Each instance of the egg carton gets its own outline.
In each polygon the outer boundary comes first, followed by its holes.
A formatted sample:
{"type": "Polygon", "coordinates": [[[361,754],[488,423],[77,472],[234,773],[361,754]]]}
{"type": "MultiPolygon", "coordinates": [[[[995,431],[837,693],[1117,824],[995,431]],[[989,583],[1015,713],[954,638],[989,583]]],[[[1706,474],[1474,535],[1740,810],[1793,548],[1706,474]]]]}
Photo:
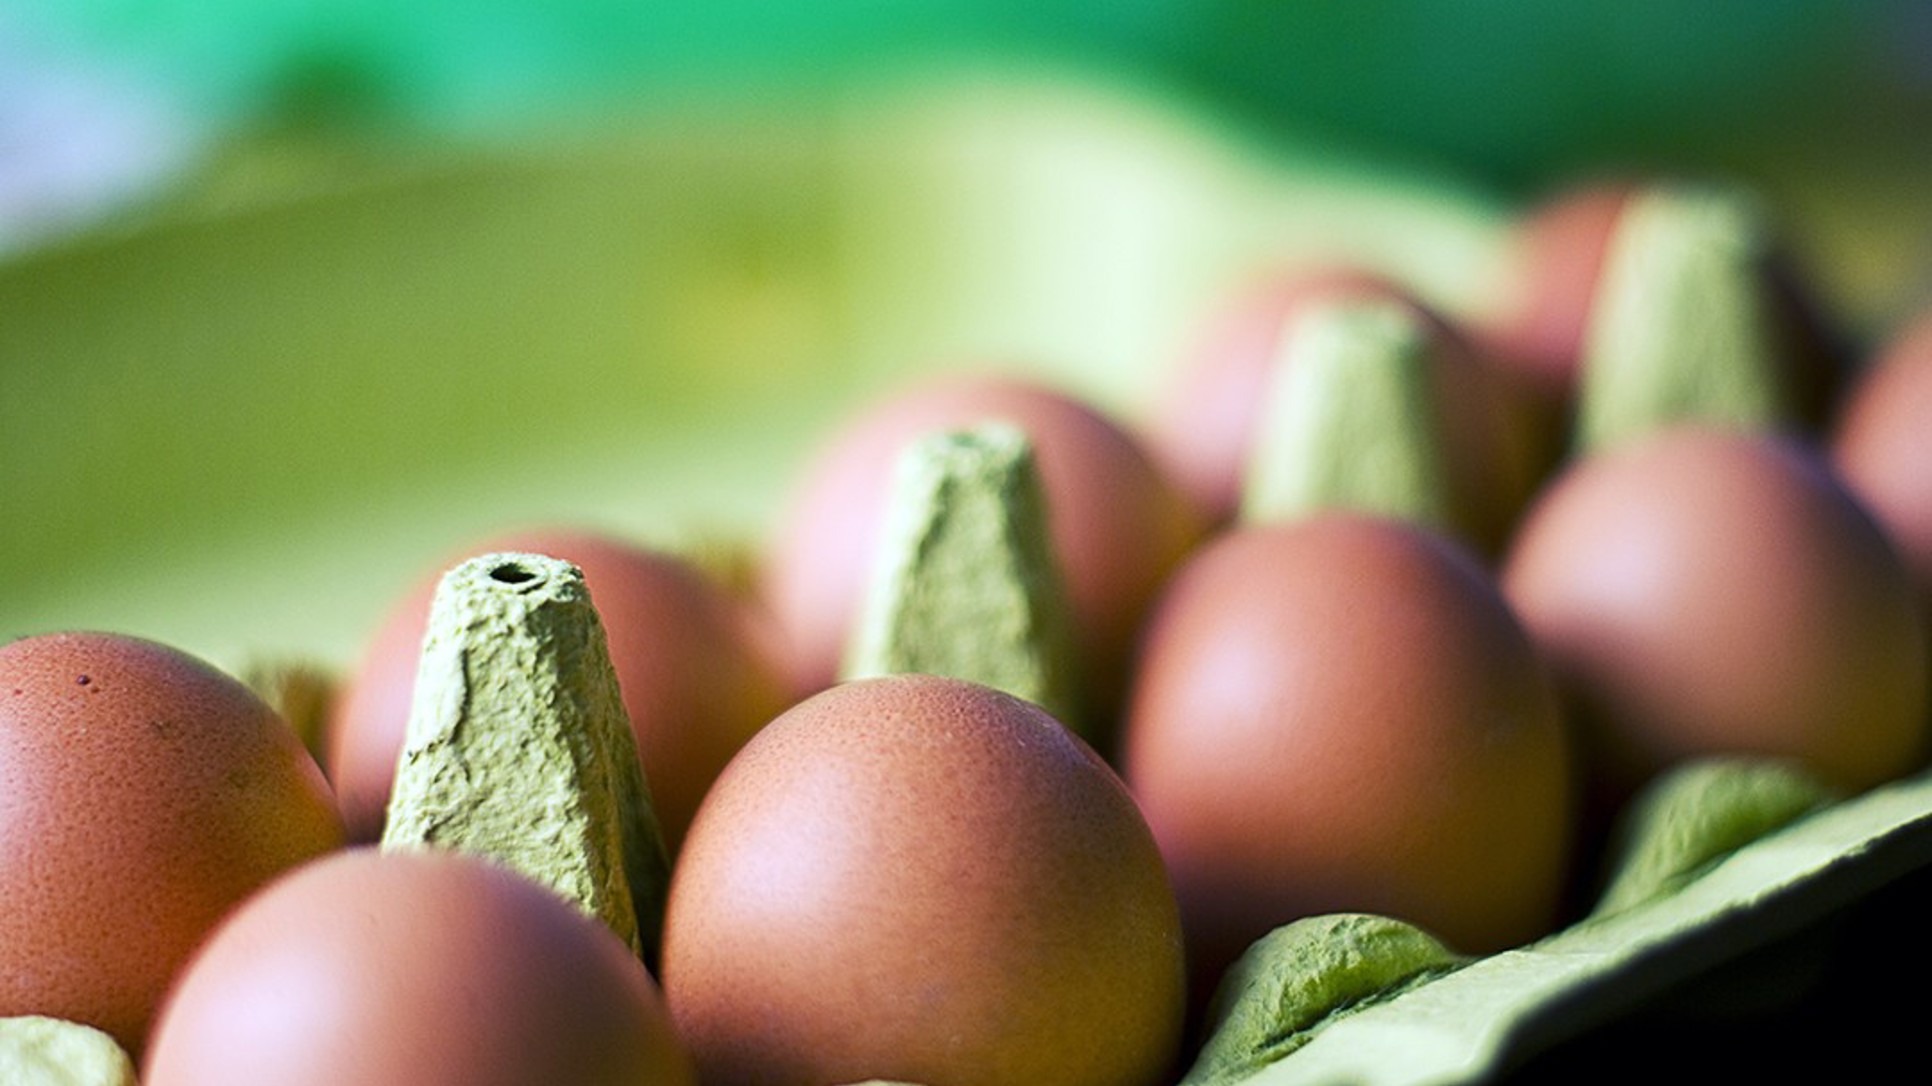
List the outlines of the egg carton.
{"type": "Polygon", "coordinates": [[[1687,766],[1663,780],[1639,803],[1619,870],[1592,916],[1527,946],[1461,961],[1415,930],[1380,918],[1320,918],[1274,932],[1250,951],[1245,979],[1218,1034],[1185,1080],[1190,1086],[1439,1085],[1504,1081],[1565,1081],[1614,1069],[1647,1074],[1667,1057],[1674,1074],[1701,1066],[1730,1075],[1749,1065],[1782,1077],[1818,1063],[1877,1072],[1909,1048],[1908,1015],[1872,990],[1926,959],[1927,945],[1910,934],[1929,885],[1925,866],[1932,857],[1932,775],[1922,775],[1832,803],[1780,766],[1716,761],[1687,766]]]}
{"type": "MultiPolygon", "coordinates": [[[[47,570],[0,604],[0,636],[80,625],[136,629],[244,671],[257,653],[343,661],[374,610],[433,553],[503,521],[589,512],[628,531],[662,532],[670,508],[697,504],[726,518],[773,504],[769,465],[831,415],[851,388],[905,368],[905,353],[1001,347],[1068,365],[1059,375],[1117,402],[1151,373],[1152,352],[1239,268],[1280,252],[1342,253],[1416,283],[1453,305],[1471,300],[1491,271],[1503,215],[1466,190],[1260,156],[1195,117],[1057,88],[992,95],[979,84],[906,114],[848,116],[817,144],[763,122],[695,139],[687,127],[580,154],[418,162],[351,189],[273,194],[214,215],[190,203],[126,236],[104,233],[0,266],[0,373],[28,378],[0,400],[0,431],[21,439],[0,474],[30,530],[0,533],[0,556],[14,570],[47,570]],[[518,461],[470,430],[510,388],[524,393],[524,415],[563,429],[573,407],[554,390],[646,345],[666,349],[660,372],[605,388],[610,403],[681,380],[706,381],[748,407],[649,408],[685,446],[637,451],[632,418],[593,404],[559,447],[518,461]],[[299,455],[339,432],[344,408],[377,410],[355,387],[383,375],[398,396],[447,406],[447,449],[375,434],[372,467],[299,455]],[[471,353],[463,322],[503,304],[487,273],[514,271],[519,289],[553,273],[587,296],[537,298],[510,351],[471,353]],[[852,362],[812,313],[887,310],[852,362]],[[581,342],[591,347],[540,383],[517,345],[581,342]],[[928,285],[950,310],[902,294],[936,248],[963,256],[928,285]],[[1113,230],[1121,174],[1139,178],[1146,230],[1113,230]],[[226,457],[244,484],[239,498],[199,483],[203,456],[226,457]],[[639,253],[614,254],[606,243],[613,208],[639,221],[639,253]],[[440,314],[407,302],[431,278],[469,308],[440,314]],[[640,300],[648,344],[627,323],[597,323],[612,298],[640,300]],[[189,409],[232,394],[238,407],[191,428],[189,409]],[[779,360],[764,391],[742,376],[748,360],[779,360]],[[853,206],[871,212],[867,228],[828,244],[853,206]],[[662,488],[645,493],[635,460],[663,462],[662,488]],[[50,363],[137,357],[116,373],[50,363]],[[1084,173],[1066,160],[1069,144],[1091,153],[1084,173]],[[1107,279],[1081,275],[1095,267],[1142,269],[1107,279]],[[119,513],[88,514],[74,492],[119,513]]],[[[1383,921],[1327,921],[1286,934],[1285,960],[1324,955],[1339,963],[1296,982],[1258,960],[1240,1028],[1190,1074],[1190,1084],[1469,1083],[1624,1068],[1679,1040],[1726,1073],[1756,1057],[1772,1072],[1796,1040],[1818,1033],[1858,1039],[1876,1061],[1908,1006],[1871,995],[1873,980],[1926,957],[1912,936],[1932,854],[1932,778],[1918,777],[1825,805],[1750,766],[1698,767],[1672,783],[1597,913],[1531,945],[1468,961],[1383,921]]],[[[1836,1052],[1831,1036],[1801,1048],[1836,1052]]]]}

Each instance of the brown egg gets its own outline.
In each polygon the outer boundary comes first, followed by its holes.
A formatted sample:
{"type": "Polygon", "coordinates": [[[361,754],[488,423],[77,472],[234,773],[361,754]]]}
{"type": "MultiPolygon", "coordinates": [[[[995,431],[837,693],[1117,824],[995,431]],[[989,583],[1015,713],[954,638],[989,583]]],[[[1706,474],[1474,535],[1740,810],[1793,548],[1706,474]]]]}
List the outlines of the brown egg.
{"type": "Polygon", "coordinates": [[[1176,905],[1153,841],[1118,778],[1089,748],[1036,706],[988,688],[952,679],[904,675],[847,683],[810,698],[769,725],[731,764],[700,811],[673,879],[665,924],[662,976],[672,1015],[708,1086],[843,1083],[877,1078],[936,1086],[1128,1086],[1161,1082],[1176,1048],[1184,999],[1176,905]]]}
{"type": "Polygon", "coordinates": [[[1299,306],[1318,299],[1396,296],[1400,290],[1380,276],[1354,268],[1335,267],[1282,276],[1246,293],[1215,317],[1160,391],[1147,420],[1147,447],[1168,473],[1218,525],[1233,520],[1240,505],[1242,483],[1284,331],[1299,306]]]}
{"type": "Polygon", "coordinates": [[[818,690],[834,682],[866,587],[884,518],[896,455],[908,441],[929,431],[996,418],[1018,423],[1033,441],[1048,507],[1051,537],[1064,575],[1089,703],[1103,716],[1117,703],[1143,611],[1164,578],[1204,531],[1200,516],[1121,428],[1073,398],[1023,381],[986,377],[953,377],[930,381],[881,400],[852,420],[814,460],[794,491],[769,548],[764,593],[794,649],[799,689],[818,690]]]}
{"type": "Polygon", "coordinates": [[[1412,314],[1432,337],[1432,400],[1440,409],[1445,457],[1458,531],[1483,552],[1496,552],[1549,460],[1545,421],[1535,415],[1534,405],[1506,381],[1505,374],[1489,368],[1445,320],[1395,284],[1357,269],[1337,268],[1284,280],[1241,301],[1188,360],[1156,403],[1148,424],[1150,449],[1218,524],[1230,522],[1237,512],[1271,384],[1280,372],[1281,346],[1293,330],[1296,317],[1318,303],[1386,299],[1412,314]]]}
{"type": "Polygon", "coordinates": [[[1635,185],[1607,180],[1566,189],[1528,212],[1517,226],[1512,241],[1512,276],[1502,312],[1479,326],[1477,333],[1502,363],[1520,372],[1545,398],[1566,408],[1576,396],[1578,362],[1594,305],[1596,288],[1609,242],[1635,185]]]}
{"type": "MultiPolygon", "coordinates": [[[[1518,376],[1552,409],[1567,413],[1577,394],[1582,356],[1596,306],[1598,285],[1625,209],[1644,189],[1639,181],[1599,180],[1564,189],[1528,212],[1515,229],[1512,277],[1499,311],[1472,331],[1490,357],[1518,376]]],[[[1757,268],[1782,356],[1782,373],[1798,423],[1815,428],[1823,423],[1839,390],[1846,351],[1794,258],[1772,239],[1757,268]]]]}
{"type": "Polygon", "coordinates": [[[277,873],[342,844],[342,825],[322,775],[293,732],[242,683],[175,649],[129,637],[92,632],[35,636],[0,647],[0,962],[0,1016],[39,1014],[69,1019],[101,1028],[137,1055],[145,1044],[151,1017],[173,975],[223,913],[277,873]]]}
{"type": "Polygon", "coordinates": [[[1492,952],[1544,933],[1555,921],[1572,838],[1570,751],[1555,686],[1490,579],[1469,554],[1433,535],[1391,520],[1339,513],[1283,524],[1236,529],[1199,553],[1172,582],[1150,622],[1128,723],[1124,771],[1169,864],[1186,921],[1191,964],[1202,992],[1256,937],[1309,914],[1372,911],[1417,924],[1464,952],[1492,952]]]}
{"type": "Polygon", "coordinates": [[[1601,797],[1612,805],[1664,766],[1701,754],[1737,753],[1796,758],[1836,786],[1859,790],[1902,774],[1920,762],[1927,728],[1926,630],[1912,603],[1905,571],[1874,523],[1814,454],[1794,443],[1766,437],[1678,427],[1577,463],[1557,481],[1528,516],[1504,572],[1506,592],[1576,699],[1601,797]]]}
{"type": "MultiPolygon", "coordinates": [[[[758,614],[683,560],[587,533],[550,530],[510,534],[473,547],[469,552],[530,551],[568,560],[580,567],[605,630],[623,698],[668,849],[675,852],[706,788],[741,745],[790,701],[775,633],[758,614]]],[[[406,728],[420,649],[439,572],[415,588],[384,621],[337,705],[328,734],[326,766],[337,790],[352,840],[369,843],[379,838],[406,728]]]]}
{"type": "Polygon", "coordinates": [[[607,929],[536,883],[474,856],[436,851],[385,853],[360,848],[313,863],[272,884],[237,910],[198,952],[165,1003],[142,1079],[145,1086],[337,1086],[527,1086],[543,1082],[584,1086],[695,1086],[689,1062],[673,1035],[659,993],[641,962],[607,929]]]}
{"type": "Polygon", "coordinates": [[[1876,517],[1902,555],[1913,576],[1925,615],[1932,621],[1932,312],[1928,312],[1895,338],[1876,359],[1848,397],[1835,429],[1831,459],[1849,487],[1876,517]]]}

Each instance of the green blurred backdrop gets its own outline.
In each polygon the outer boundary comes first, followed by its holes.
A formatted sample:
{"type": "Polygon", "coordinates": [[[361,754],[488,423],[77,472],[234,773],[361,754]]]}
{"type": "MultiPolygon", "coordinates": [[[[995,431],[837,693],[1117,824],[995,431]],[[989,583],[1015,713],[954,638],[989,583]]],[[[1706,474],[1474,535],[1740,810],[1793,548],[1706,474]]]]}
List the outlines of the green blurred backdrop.
{"type": "Polygon", "coordinates": [[[1535,4],[1480,0],[1263,3],[1256,0],[703,2],[360,0],[13,0],[0,6],[0,253],[0,494],[0,564],[23,575],[0,599],[0,638],[57,626],[110,626],[173,641],[231,664],[262,654],[346,659],[385,602],[450,548],[508,523],[568,519],[661,539],[755,536],[808,443],[857,396],[911,370],[992,360],[1053,376],[1129,413],[1216,297],[1267,266],[1341,255],[1399,273],[1451,309],[1479,304],[1510,214],[1566,178],[1606,170],[1732,175],[1768,194],[1834,310],[1873,337],[1932,290],[1932,6],[1917,0],[1644,0],[1535,4]]]}
{"type": "Polygon", "coordinates": [[[1119,68],[1298,132],[1448,162],[1499,181],[1528,183],[1577,166],[1645,158],[1758,153],[1766,142],[1875,140],[1923,132],[1932,102],[1932,11],[1919,0],[1635,0],[1528,4],[1509,0],[1375,0],[1291,3],[1268,0],[823,0],[819,2],[523,0],[31,0],[13,22],[53,46],[135,67],[202,112],[238,119],[292,106],[356,119],[475,131],[617,110],[671,108],[693,94],[759,94],[839,83],[864,70],[963,55],[1031,56],[1119,68]]]}

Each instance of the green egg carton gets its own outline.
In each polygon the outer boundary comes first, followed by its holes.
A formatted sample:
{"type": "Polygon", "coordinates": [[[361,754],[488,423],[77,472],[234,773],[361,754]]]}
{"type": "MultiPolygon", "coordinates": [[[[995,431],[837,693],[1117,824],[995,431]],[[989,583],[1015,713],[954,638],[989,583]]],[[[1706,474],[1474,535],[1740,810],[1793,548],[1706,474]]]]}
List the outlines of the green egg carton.
{"type": "MultiPolygon", "coordinates": [[[[457,546],[518,523],[567,521],[675,543],[754,538],[767,526],[798,457],[856,399],[910,374],[954,366],[1002,365],[1059,381],[1125,414],[1145,404],[1200,318],[1232,289],[1292,264],[1344,259],[1396,276],[1453,313],[1481,309],[1500,273],[1508,206],[1469,185],[1282,147],[1127,88],[973,72],[776,110],[733,104],[532,147],[376,148],[284,134],[236,146],[169,197],[80,237],[0,262],[0,490],[8,499],[0,565],[16,575],[0,601],[0,640],[55,629],[108,628],[169,642],[239,672],[279,659],[346,669],[390,601],[457,546]]],[[[1693,766],[1656,794],[1595,914],[1535,944],[1471,962],[1388,920],[1331,918],[1277,933],[1258,947],[1190,1084],[1447,1083],[1569,1078],[1609,1066],[1638,1071],[1659,1037],[1691,1041],[1718,1074],[1815,1029],[1908,1049],[1872,979],[1932,959],[1911,937],[1932,843],[1932,778],[1911,779],[1834,803],[1773,767],[1693,766]]]]}
{"type": "Polygon", "coordinates": [[[1219,1024],[1185,1082],[1190,1086],[1329,1086],[1417,1086],[1509,1081],[1598,1081],[1612,1067],[1635,1077],[1668,1062],[1673,1076],[1700,1067],[1729,1076],[1750,1065],[1780,1080],[1818,1063],[1876,1072],[1910,1049],[1909,1012],[1891,1013],[1874,991],[1927,961],[1927,942],[1911,935],[1928,886],[1923,867],[1932,856],[1932,777],[1919,777],[1839,800],[1790,767],[1743,760],[1687,765],[1661,780],[1632,806],[1609,885],[1589,917],[1530,945],[1478,959],[1461,958],[1415,928],[1381,917],[1321,917],[1281,928],[1254,946],[1222,987],[1219,1024]],[[1890,921],[1876,933],[1847,922],[1890,921]]]}

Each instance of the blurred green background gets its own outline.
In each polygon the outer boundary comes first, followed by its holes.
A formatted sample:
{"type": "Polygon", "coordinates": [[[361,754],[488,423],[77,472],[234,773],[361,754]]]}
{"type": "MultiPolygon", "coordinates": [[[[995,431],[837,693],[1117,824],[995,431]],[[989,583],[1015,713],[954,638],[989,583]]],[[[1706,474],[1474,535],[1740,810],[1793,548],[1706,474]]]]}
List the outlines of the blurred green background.
{"type": "Polygon", "coordinates": [[[1715,175],[1745,180],[1768,195],[1829,306],[1856,333],[1875,339],[1932,290],[1932,5],[1904,0],[1662,0],[1530,5],[1499,0],[999,2],[670,3],[320,0],[13,0],[0,8],[0,291],[0,565],[21,574],[0,598],[0,638],[72,625],[117,628],[171,641],[235,667],[258,655],[346,660],[387,601],[456,546],[510,524],[567,519],[670,543],[756,537],[809,443],[859,396],[901,375],[941,365],[995,363],[1044,373],[1131,415],[1215,300],[1267,267],[1341,256],[1397,273],[1453,311],[1482,306],[1510,216],[1557,185],[1602,172],[1715,175]]]}
{"type": "Polygon", "coordinates": [[[788,94],[846,83],[867,71],[969,57],[1029,57],[1106,67],[1199,95],[1274,127],[1448,163],[1498,181],[1530,184],[1581,165],[1759,156],[1764,144],[1803,140],[1838,144],[1923,135],[1932,77],[1932,14],[1920,0],[1638,0],[1528,4],[1506,0],[1376,0],[1294,3],[1265,0],[925,0],[821,0],[801,3],[472,0],[33,0],[13,21],[51,46],[127,67],[162,84],[197,112],[232,120],[292,109],[320,111],[341,119],[471,131],[553,123],[557,118],[673,108],[695,96],[788,94]]]}

